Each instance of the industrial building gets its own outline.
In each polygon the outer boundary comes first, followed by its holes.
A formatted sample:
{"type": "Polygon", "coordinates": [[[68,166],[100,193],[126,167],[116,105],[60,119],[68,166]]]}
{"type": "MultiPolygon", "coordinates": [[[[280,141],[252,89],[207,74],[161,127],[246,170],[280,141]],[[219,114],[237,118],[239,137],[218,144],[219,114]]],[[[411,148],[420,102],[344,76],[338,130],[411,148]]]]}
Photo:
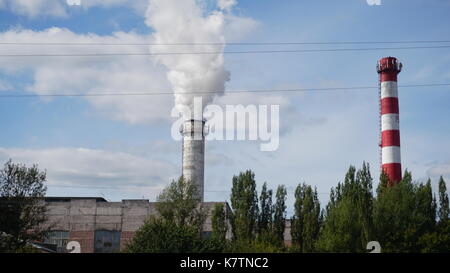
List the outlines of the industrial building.
{"type": "MultiPolygon", "coordinates": [[[[156,203],[145,199],[125,200],[118,202],[109,202],[101,197],[47,197],[44,202],[46,203],[48,220],[44,227],[50,229],[44,243],[55,248],[57,252],[67,252],[67,243],[71,241],[79,242],[81,253],[93,253],[116,252],[123,250],[126,245],[133,237],[136,232],[150,216],[157,216],[156,203]]],[[[380,82],[380,130],[381,168],[388,176],[390,183],[398,183],[402,177],[401,171],[399,113],[397,75],[401,72],[402,64],[393,57],[386,57],[378,61],[377,66],[380,82]]],[[[208,215],[204,227],[204,235],[208,236],[212,232],[211,213],[215,205],[219,203],[224,204],[227,216],[233,213],[227,202],[204,202],[204,169],[205,147],[205,119],[191,119],[185,121],[180,129],[183,141],[182,146],[182,174],[185,179],[196,184],[197,190],[196,196],[202,203],[208,215]]],[[[286,219],[285,238],[285,245],[291,245],[290,221],[286,219]]],[[[231,226],[229,222],[227,238],[231,238],[231,226]]]]}
{"type": "MultiPolygon", "coordinates": [[[[47,215],[48,219],[43,228],[50,228],[48,235],[44,242],[45,243],[57,248],[57,252],[66,252],[66,246],[68,242],[75,241],[79,243],[81,248],[81,253],[93,253],[118,252],[124,249],[127,243],[150,215],[158,215],[155,205],[157,203],[145,199],[131,200],[123,200],[120,202],[109,202],[101,197],[48,197],[44,199],[47,206],[47,215]]],[[[219,202],[203,202],[203,206],[208,215],[204,225],[204,235],[207,236],[212,232],[211,219],[211,213],[215,205],[219,203],[225,204],[226,213],[229,215],[231,210],[227,203],[219,202]]],[[[229,228],[228,238],[231,238],[231,229],[229,228]]]]}
{"type": "MultiPolygon", "coordinates": [[[[156,203],[145,199],[127,200],[123,200],[120,202],[109,202],[101,197],[48,197],[44,199],[47,206],[47,215],[48,219],[44,227],[49,227],[51,230],[44,242],[54,248],[59,252],[67,252],[66,247],[67,243],[71,241],[75,241],[79,243],[81,247],[81,253],[105,253],[118,252],[123,250],[129,240],[131,240],[135,232],[142,226],[144,222],[149,216],[158,214],[155,207],[156,203]]],[[[203,205],[208,215],[204,225],[204,235],[207,236],[212,232],[211,217],[211,212],[216,204],[224,204],[227,215],[233,213],[227,202],[204,202],[203,205]]],[[[289,246],[291,242],[290,227],[290,221],[286,220],[285,243],[289,246]]],[[[231,229],[229,225],[227,238],[231,238],[231,229]]]]}
{"type": "MultiPolygon", "coordinates": [[[[67,248],[68,243],[74,241],[79,243],[81,253],[107,253],[123,251],[136,232],[150,216],[158,216],[155,203],[145,199],[122,200],[121,202],[109,202],[101,197],[48,197],[44,199],[47,209],[46,215],[48,219],[43,228],[49,229],[44,244],[58,252],[70,252],[67,248]]],[[[205,120],[186,120],[180,130],[183,137],[182,172],[184,178],[196,184],[197,191],[196,196],[202,203],[203,207],[207,213],[207,218],[204,224],[203,231],[203,236],[208,236],[212,233],[211,214],[216,203],[224,204],[226,215],[230,216],[233,212],[227,202],[204,202],[204,167],[205,145],[205,120]]],[[[291,245],[290,221],[286,219],[285,238],[285,245],[291,245]]],[[[228,221],[228,230],[227,239],[231,239],[231,225],[228,221]]]]}

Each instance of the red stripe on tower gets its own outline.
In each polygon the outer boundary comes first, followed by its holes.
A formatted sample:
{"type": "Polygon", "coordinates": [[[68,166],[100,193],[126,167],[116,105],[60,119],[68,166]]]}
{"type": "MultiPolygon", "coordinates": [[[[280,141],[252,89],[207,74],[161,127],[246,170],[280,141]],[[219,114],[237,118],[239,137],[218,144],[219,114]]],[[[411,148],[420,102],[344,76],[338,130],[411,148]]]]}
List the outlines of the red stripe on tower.
{"type": "Polygon", "coordinates": [[[381,169],[388,175],[390,185],[391,184],[400,182],[402,178],[401,166],[400,145],[399,116],[398,90],[397,81],[397,75],[401,72],[402,64],[393,57],[386,57],[377,62],[377,71],[380,76],[380,99],[381,103],[380,107],[381,121],[381,169]]]}
{"type": "Polygon", "coordinates": [[[397,114],[399,113],[398,98],[394,97],[386,97],[388,98],[383,98],[381,101],[381,115],[388,114],[397,114]]]}
{"type": "Polygon", "coordinates": [[[386,131],[382,131],[382,140],[381,147],[398,146],[400,146],[400,139],[399,130],[384,130],[386,131]]]}

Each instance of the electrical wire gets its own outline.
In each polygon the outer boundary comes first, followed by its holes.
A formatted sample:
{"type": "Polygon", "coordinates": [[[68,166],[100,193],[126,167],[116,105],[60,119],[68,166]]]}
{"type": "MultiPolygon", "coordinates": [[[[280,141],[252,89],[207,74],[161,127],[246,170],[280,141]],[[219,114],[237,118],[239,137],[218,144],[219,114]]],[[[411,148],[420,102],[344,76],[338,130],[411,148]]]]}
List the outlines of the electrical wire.
{"type": "MultiPolygon", "coordinates": [[[[93,189],[98,189],[113,190],[117,190],[127,188],[136,188],[147,187],[143,185],[141,186],[122,186],[118,185],[114,186],[91,186],[71,185],[47,185],[48,187],[63,188],[72,188],[93,189]]],[[[210,193],[231,193],[231,190],[206,190],[203,192],[210,193]]],[[[158,189],[146,189],[146,191],[156,191],[160,192],[162,190],[158,189]]],[[[291,189],[293,190],[287,190],[288,193],[294,193],[296,189],[291,189]]],[[[318,192],[318,194],[329,194],[329,192],[318,192]]]]}
{"type": "Polygon", "coordinates": [[[247,46],[284,45],[338,45],[361,44],[414,44],[437,43],[450,43],[450,40],[413,40],[411,41],[341,41],[319,42],[222,42],[191,42],[169,43],[119,43],[97,42],[0,42],[0,45],[21,45],[58,46],[62,45],[71,46],[145,46],[185,46],[206,45],[247,46]]]}
{"type": "Polygon", "coordinates": [[[170,52],[148,53],[97,53],[63,54],[0,54],[0,57],[101,57],[124,56],[155,56],[178,55],[206,55],[229,54],[264,54],[287,53],[303,53],[326,52],[340,52],[363,51],[392,50],[402,50],[425,49],[437,49],[450,48],[450,45],[444,45],[442,46],[423,46],[401,47],[388,47],[366,48],[345,48],[323,49],[305,49],[283,50],[265,50],[243,51],[229,51],[195,52],[170,52]]]}
{"type": "MultiPolygon", "coordinates": [[[[220,93],[223,91],[209,91],[189,92],[179,93],[170,91],[158,92],[143,91],[139,93],[135,91],[137,93],[115,93],[111,91],[103,90],[104,91],[96,90],[98,91],[92,90],[96,93],[76,94],[56,94],[58,93],[49,94],[52,90],[33,90],[35,92],[44,94],[1,94],[0,98],[22,98],[45,97],[94,97],[117,96],[150,96],[163,95],[186,94],[211,94],[220,93]]],[[[378,89],[378,86],[362,86],[358,87],[341,87],[319,88],[307,88],[285,89],[264,89],[242,90],[228,90],[221,95],[230,95],[244,93],[251,93],[258,94],[256,93],[299,92],[328,91],[342,91],[361,90],[378,89]]],[[[422,84],[400,85],[397,87],[402,88],[432,87],[450,86],[450,83],[432,83],[428,84],[422,84]]]]}

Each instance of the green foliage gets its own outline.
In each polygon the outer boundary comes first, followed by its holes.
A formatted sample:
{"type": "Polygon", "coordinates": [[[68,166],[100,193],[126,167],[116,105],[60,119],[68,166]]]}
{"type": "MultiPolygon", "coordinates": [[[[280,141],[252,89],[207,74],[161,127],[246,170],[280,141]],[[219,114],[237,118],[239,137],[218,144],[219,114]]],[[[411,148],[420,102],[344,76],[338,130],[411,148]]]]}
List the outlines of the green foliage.
{"type": "Polygon", "coordinates": [[[321,218],[320,205],[316,188],[313,192],[311,185],[301,184],[296,187],[295,196],[294,215],[291,221],[291,234],[293,247],[299,252],[313,252],[315,248],[315,243],[319,233],[321,218]]]}
{"type": "Polygon", "coordinates": [[[233,231],[234,240],[239,241],[239,240],[246,241],[254,238],[257,225],[258,213],[258,201],[256,189],[256,183],[254,178],[254,174],[250,169],[248,171],[241,173],[237,176],[234,176],[232,182],[232,191],[230,199],[233,211],[233,216],[231,220],[233,231]]]}
{"type": "Polygon", "coordinates": [[[353,204],[350,199],[344,198],[331,212],[325,219],[324,225],[317,243],[317,250],[322,252],[361,252],[362,247],[357,236],[361,233],[362,227],[358,219],[358,215],[357,210],[354,209],[353,204]]]}
{"type": "Polygon", "coordinates": [[[372,192],[372,179],[368,164],[364,163],[359,171],[351,165],[347,172],[344,181],[331,190],[330,199],[324,211],[321,211],[317,190],[309,185],[299,184],[295,191],[294,214],[291,221],[292,246],[287,248],[283,245],[286,216],[286,189],[283,185],[277,188],[274,204],[272,200],[272,192],[264,182],[258,202],[254,173],[249,170],[233,177],[233,185],[231,197],[233,212],[229,216],[223,204],[216,204],[211,214],[212,234],[206,238],[201,233],[206,216],[196,196],[196,187],[181,178],[168,186],[158,198],[159,203],[157,207],[161,217],[148,219],[127,247],[127,252],[176,252],[180,253],[199,252],[257,253],[296,252],[367,252],[366,246],[369,241],[379,241],[383,252],[448,252],[450,248],[450,235],[449,204],[445,182],[441,176],[439,183],[439,203],[433,196],[430,179],[424,184],[413,184],[411,173],[406,171],[401,182],[391,185],[386,174],[382,172],[375,199],[372,192]],[[233,240],[226,239],[229,224],[231,224],[233,240]]]}
{"type": "MultiPolygon", "coordinates": [[[[252,240],[245,240],[233,241],[229,248],[227,252],[236,253],[280,253],[285,251],[285,249],[276,244],[277,243],[264,235],[260,236],[252,240]]],[[[273,234],[268,233],[267,236],[272,236],[273,234]]],[[[273,236],[272,239],[276,239],[273,236]]]]}
{"type": "Polygon", "coordinates": [[[9,236],[0,236],[0,252],[7,252],[28,251],[26,244],[30,241],[41,239],[45,231],[39,226],[47,220],[45,214],[46,208],[42,200],[46,192],[46,188],[44,184],[46,180],[46,172],[40,172],[36,164],[29,168],[24,165],[16,164],[9,160],[0,172],[0,233],[3,232],[9,236]]]}
{"type": "Polygon", "coordinates": [[[388,187],[389,181],[389,179],[387,174],[383,169],[380,175],[380,180],[377,189],[377,196],[380,196],[384,188],[388,187]]]}
{"type": "Polygon", "coordinates": [[[219,241],[224,241],[226,240],[226,236],[228,229],[227,220],[226,210],[225,212],[224,204],[216,204],[212,212],[211,223],[212,221],[212,237],[213,239],[217,239],[219,241]]]}
{"type": "Polygon", "coordinates": [[[267,188],[267,183],[263,184],[259,200],[259,209],[258,206],[258,200],[256,190],[256,183],[254,179],[254,174],[250,170],[233,177],[233,185],[231,199],[233,210],[232,227],[234,239],[228,251],[235,252],[280,252],[284,247],[283,239],[285,222],[286,207],[285,203],[286,199],[286,190],[284,186],[277,188],[276,201],[275,205],[272,202],[272,190],[267,188]]]}
{"type": "Polygon", "coordinates": [[[276,196],[276,201],[274,207],[273,231],[273,232],[279,245],[283,245],[284,243],[284,238],[286,213],[286,199],[287,193],[286,188],[284,185],[280,185],[277,189],[276,196]]]}
{"type": "Polygon", "coordinates": [[[450,253],[450,218],[449,198],[447,192],[446,183],[441,175],[439,180],[438,192],[439,198],[439,204],[438,217],[439,221],[437,224],[435,232],[431,234],[427,234],[425,238],[420,238],[422,239],[421,244],[423,247],[423,252],[431,252],[450,253]]]}
{"type": "Polygon", "coordinates": [[[330,196],[330,201],[327,207],[324,223],[316,246],[318,250],[328,252],[365,252],[365,248],[367,244],[372,236],[372,210],[373,206],[372,183],[372,179],[368,164],[363,163],[362,169],[356,171],[355,167],[350,166],[343,183],[338,183],[337,189],[332,189],[330,196]]]}
{"type": "Polygon", "coordinates": [[[125,252],[140,253],[181,253],[196,252],[201,244],[201,239],[196,228],[192,226],[184,225],[174,225],[173,222],[166,220],[168,219],[151,217],[144,224],[135,234],[131,242],[127,246],[125,252]]]}
{"type": "Polygon", "coordinates": [[[446,184],[442,176],[441,176],[439,180],[438,190],[439,192],[439,210],[438,212],[439,220],[442,224],[449,221],[450,214],[449,199],[447,192],[446,184]]]}
{"type": "Polygon", "coordinates": [[[405,171],[404,177],[400,183],[387,187],[381,186],[379,193],[374,204],[374,215],[375,239],[379,241],[383,248],[383,252],[421,252],[421,245],[427,237],[431,238],[434,235],[425,235],[433,232],[435,228],[436,210],[436,202],[432,195],[431,184],[429,180],[426,184],[412,184],[411,172],[405,171]]]}
{"type": "Polygon", "coordinates": [[[419,239],[418,244],[420,248],[420,252],[427,253],[450,253],[450,226],[442,226],[442,228],[438,228],[435,232],[428,232],[422,235],[419,239]]]}
{"type": "Polygon", "coordinates": [[[182,176],[177,181],[173,181],[158,197],[156,207],[162,218],[179,226],[189,225],[198,227],[199,232],[206,217],[205,213],[199,199],[197,197],[197,188],[195,184],[190,181],[186,181],[182,176]]]}
{"type": "Polygon", "coordinates": [[[126,252],[157,253],[179,253],[208,251],[207,246],[214,244],[204,244],[204,240],[202,237],[202,230],[206,215],[199,201],[196,197],[196,188],[194,184],[181,178],[177,181],[173,181],[158,197],[158,202],[156,208],[161,216],[157,218],[152,217],[147,220],[142,227],[138,230],[130,243],[126,247],[126,252]]]}
{"type": "Polygon", "coordinates": [[[259,234],[271,232],[272,223],[273,219],[273,215],[272,194],[272,190],[267,190],[267,185],[266,181],[263,185],[260,196],[259,201],[260,199],[260,206],[258,220],[258,232],[259,234]]]}

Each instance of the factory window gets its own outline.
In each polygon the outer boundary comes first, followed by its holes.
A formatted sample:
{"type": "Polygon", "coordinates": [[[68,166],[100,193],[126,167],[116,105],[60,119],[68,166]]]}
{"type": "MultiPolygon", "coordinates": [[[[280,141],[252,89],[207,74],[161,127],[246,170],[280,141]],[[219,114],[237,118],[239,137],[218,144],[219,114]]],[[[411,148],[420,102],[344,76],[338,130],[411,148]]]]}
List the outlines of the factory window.
{"type": "Polygon", "coordinates": [[[97,253],[108,253],[119,252],[120,250],[120,235],[121,235],[120,231],[98,230],[96,231],[95,232],[95,237],[94,252],[97,253]]]}
{"type": "Polygon", "coordinates": [[[55,248],[58,253],[63,253],[67,251],[66,248],[69,238],[69,232],[67,231],[50,231],[45,234],[44,240],[44,244],[48,244],[55,248]]]}

